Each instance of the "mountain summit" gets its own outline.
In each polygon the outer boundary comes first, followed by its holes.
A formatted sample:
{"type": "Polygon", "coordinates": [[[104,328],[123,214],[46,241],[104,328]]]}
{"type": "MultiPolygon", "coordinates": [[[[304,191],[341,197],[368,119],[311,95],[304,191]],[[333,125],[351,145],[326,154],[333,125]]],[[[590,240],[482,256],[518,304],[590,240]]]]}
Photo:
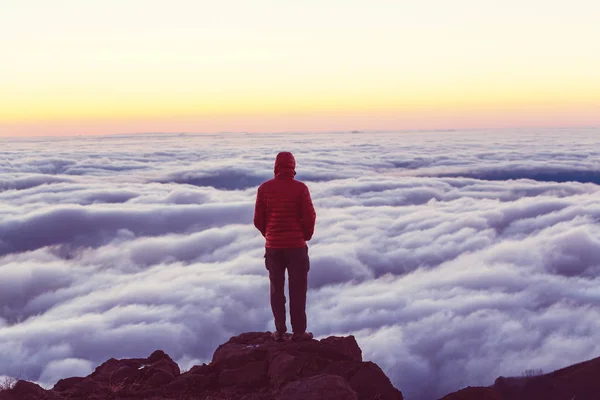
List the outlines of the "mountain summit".
{"type": "Polygon", "coordinates": [[[210,363],[192,367],[188,372],[181,373],[179,366],[163,351],[157,350],[147,358],[135,359],[110,359],[98,367],[89,376],[62,379],[49,391],[31,382],[18,381],[12,389],[0,393],[0,400],[132,400],[136,399],[159,400],[372,400],[403,400],[402,393],[393,386],[388,378],[376,364],[362,361],[362,352],[353,336],[343,337],[330,337],[320,340],[274,342],[269,332],[252,332],[235,336],[217,348],[210,363]]]}

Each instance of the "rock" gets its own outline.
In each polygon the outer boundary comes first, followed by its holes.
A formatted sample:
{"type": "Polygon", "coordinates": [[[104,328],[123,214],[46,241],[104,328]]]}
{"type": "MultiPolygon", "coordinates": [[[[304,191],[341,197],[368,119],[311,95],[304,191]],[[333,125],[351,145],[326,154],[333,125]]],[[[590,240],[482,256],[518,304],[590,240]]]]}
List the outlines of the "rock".
{"type": "Polygon", "coordinates": [[[284,351],[280,351],[272,359],[269,366],[268,374],[271,384],[277,389],[284,385],[286,383],[293,380],[298,374],[301,364],[298,358],[284,351]]]}
{"type": "Polygon", "coordinates": [[[461,390],[444,396],[441,400],[504,400],[501,396],[492,389],[488,387],[468,387],[461,390]]]}
{"type": "Polygon", "coordinates": [[[174,393],[172,394],[191,392],[195,393],[216,387],[217,385],[218,375],[214,372],[212,367],[206,364],[203,364],[199,366],[194,366],[187,372],[181,375],[168,384],[164,389],[165,393],[174,393]]]}
{"type": "Polygon", "coordinates": [[[359,364],[357,371],[353,373],[349,379],[350,386],[356,391],[360,399],[369,399],[376,398],[379,400],[403,400],[403,394],[394,387],[389,379],[375,363],[369,362],[359,364]]]}
{"type": "Polygon", "coordinates": [[[113,387],[121,385],[123,386],[128,383],[132,383],[138,380],[140,373],[140,368],[136,365],[122,365],[114,364],[114,368],[110,371],[107,370],[108,376],[108,384],[113,387]]]}
{"type": "Polygon", "coordinates": [[[174,376],[166,372],[159,370],[154,370],[150,375],[149,373],[144,383],[146,388],[157,388],[166,385],[174,380],[174,376]]]}
{"type": "Polygon", "coordinates": [[[199,366],[197,365],[192,367],[187,373],[188,374],[195,374],[204,375],[208,374],[212,372],[212,368],[208,365],[207,364],[203,364],[199,366]]]}
{"type": "Polygon", "coordinates": [[[258,387],[263,385],[267,379],[267,365],[266,361],[252,361],[238,368],[225,370],[220,373],[218,380],[219,386],[240,386],[248,388],[258,387]]]}
{"type": "Polygon", "coordinates": [[[107,386],[106,386],[88,377],[78,382],[77,382],[69,388],[62,391],[54,391],[55,393],[59,393],[67,398],[79,399],[80,398],[86,399],[92,396],[96,396],[96,398],[102,398],[102,395],[109,395],[114,392],[107,386]]]}
{"type": "Polygon", "coordinates": [[[446,396],[443,400],[468,400],[472,399],[501,400],[584,400],[596,400],[600,398],[600,381],[598,377],[600,373],[600,357],[563,368],[550,373],[531,376],[511,377],[499,377],[491,387],[485,388],[474,388],[470,387],[446,396]]]}
{"type": "MultiPolygon", "coordinates": [[[[155,351],[147,358],[121,359],[110,359],[95,369],[93,373],[84,378],[71,378],[60,380],[51,391],[45,391],[43,400],[133,400],[137,399],[160,400],[174,399],[253,400],[295,399],[344,400],[401,400],[402,395],[375,364],[362,361],[362,353],[354,337],[331,337],[321,340],[275,342],[269,332],[252,332],[235,336],[217,348],[210,363],[192,367],[188,372],[181,374],[179,367],[167,354],[160,350],[155,351]]],[[[14,398],[0,393],[0,400],[23,400],[23,397],[14,398]]],[[[33,392],[27,399],[42,400],[33,392]]],[[[29,388],[35,392],[35,388],[42,389],[34,385],[29,388]]]]}
{"type": "Polygon", "coordinates": [[[221,370],[235,368],[250,362],[264,360],[267,354],[266,344],[268,339],[270,339],[270,334],[247,333],[232,338],[224,344],[218,347],[213,356],[212,363],[216,368],[221,370]]]}
{"type": "Polygon", "coordinates": [[[153,361],[152,356],[148,359],[151,364],[147,368],[165,372],[171,376],[176,377],[180,375],[180,369],[178,365],[167,355],[161,352],[164,356],[160,359],[157,360],[155,356],[153,361]]]}
{"type": "Polygon", "coordinates": [[[217,376],[212,373],[204,375],[204,374],[188,374],[180,375],[180,377],[172,381],[164,388],[164,392],[174,394],[195,392],[195,393],[216,387],[217,383],[217,376]]]}
{"type": "Polygon", "coordinates": [[[275,400],[358,400],[357,394],[344,379],[336,375],[318,375],[289,383],[276,395],[275,400]]]}
{"type": "Polygon", "coordinates": [[[320,342],[330,347],[347,356],[351,359],[357,361],[362,361],[362,352],[356,341],[354,336],[351,335],[346,337],[338,337],[332,336],[321,340],[320,342]]]}
{"type": "Polygon", "coordinates": [[[52,390],[55,391],[63,391],[72,389],[74,386],[82,382],[85,378],[81,377],[71,377],[73,378],[68,378],[59,380],[55,385],[52,390]]]}
{"type": "Polygon", "coordinates": [[[160,350],[156,350],[147,358],[148,362],[153,363],[158,362],[165,359],[171,360],[170,358],[164,351],[160,350]]]}
{"type": "Polygon", "coordinates": [[[12,389],[0,393],[0,399],[5,400],[42,400],[51,399],[52,394],[47,391],[38,385],[34,383],[26,381],[18,380],[12,389]]]}

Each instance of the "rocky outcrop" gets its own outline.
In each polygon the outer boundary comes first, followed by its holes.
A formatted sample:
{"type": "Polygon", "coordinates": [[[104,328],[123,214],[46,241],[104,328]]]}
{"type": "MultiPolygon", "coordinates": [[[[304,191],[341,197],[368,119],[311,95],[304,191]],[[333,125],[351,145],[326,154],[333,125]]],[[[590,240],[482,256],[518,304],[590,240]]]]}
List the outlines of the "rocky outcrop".
{"type": "MultiPolygon", "coordinates": [[[[395,388],[385,374],[375,363],[362,361],[362,352],[353,336],[295,342],[288,339],[283,342],[274,342],[269,332],[242,333],[217,348],[210,363],[192,367],[188,372],[181,373],[178,365],[163,351],[157,350],[147,358],[131,359],[110,359],[98,367],[88,377],[76,377],[59,380],[50,391],[28,381],[18,381],[11,390],[0,391],[0,400],[228,400],[403,400],[401,392],[395,388]]],[[[490,387],[469,387],[444,396],[442,400],[600,400],[600,357],[543,375],[518,377],[500,377],[490,387]]]]}
{"type": "Polygon", "coordinates": [[[536,376],[516,377],[499,377],[491,387],[470,387],[445,396],[442,400],[596,400],[600,399],[600,357],[581,363],[577,364],[546,374],[536,376]]]}
{"type": "Polygon", "coordinates": [[[150,357],[142,359],[109,359],[86,378],[70,378],[61,380],[49,391],[29,382],[19,381],[13,389],[0,393],[0,400],[106,400],[132,400],[137,399],[160,400],[297,400],[403,400],[402,395],[375,363],[362,361],[362,353],[353,336],[295,342],[288,339],[276,343],[268,332],[260,333],[246,333],[232,338],[226,343],[218,347],[210,364],[195,366],[181,375],[178,365],[164,352],[156,351],[150,357]]]}

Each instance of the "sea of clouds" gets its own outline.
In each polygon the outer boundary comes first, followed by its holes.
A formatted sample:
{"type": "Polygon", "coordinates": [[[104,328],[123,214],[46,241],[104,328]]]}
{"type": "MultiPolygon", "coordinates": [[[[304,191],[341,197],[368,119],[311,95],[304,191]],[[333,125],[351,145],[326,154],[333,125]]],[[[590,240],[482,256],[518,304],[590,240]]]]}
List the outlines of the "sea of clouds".
{"type": "Polygon", "coordinates": [[[310,246],[311,265],[307,311],[310,329],[318,337],[355,334],[366,360],[377,362],[409,400],[429,400],[468,385],[491,385],[497,376],[518,376],[530,368],[548,371],[600,355],[600,129],[318,134],[121,135],[98,137],[0,139],[0,375],[30,379],[50,387],[60,378],[86,375],[107,358],[144,357],[161,348],[185,368],[210,360],[217,346],[240,332],[273,330],[268,278],[264,265],[264,240],[252,223],[256,186],[272,177],[274,156],[280,151],[293,151],[297,160],[297,178],[308,183],[317,212],[317,227],[310,246]]]}

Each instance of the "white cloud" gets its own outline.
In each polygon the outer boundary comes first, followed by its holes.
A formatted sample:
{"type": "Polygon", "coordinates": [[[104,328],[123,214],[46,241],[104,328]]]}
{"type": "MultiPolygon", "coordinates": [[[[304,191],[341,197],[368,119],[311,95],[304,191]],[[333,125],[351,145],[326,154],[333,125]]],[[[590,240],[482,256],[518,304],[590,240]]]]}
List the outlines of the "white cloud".
{"type": "Polygon", "coordinates": [[[210,359],[216,346],[239,332],[272,329],[262,236],[251,226],[256,185],[272,175],[272,161],[279,150],[294,151],[298,162],[298,178],[308,182],[318,214],[316,233],[310,245],[311,263],[308,304],[309,326],[317,335],[356,334],[366,359],[376,361],[410,400],[430,399],[468,385],[490,385],[498,375],[519,375],[528,368],[550,370],[599,355],[600,211],[600,186],[589,183],[598,169],[598,131],[544,132],[451,132],[343,135],[254,135],[89,137],[6,142],[0,176],[0,375],[17,375],[52,386],[61,377],[82,374],[111,357],[145,357],[160,347],[187,367],[210,359]]]}

